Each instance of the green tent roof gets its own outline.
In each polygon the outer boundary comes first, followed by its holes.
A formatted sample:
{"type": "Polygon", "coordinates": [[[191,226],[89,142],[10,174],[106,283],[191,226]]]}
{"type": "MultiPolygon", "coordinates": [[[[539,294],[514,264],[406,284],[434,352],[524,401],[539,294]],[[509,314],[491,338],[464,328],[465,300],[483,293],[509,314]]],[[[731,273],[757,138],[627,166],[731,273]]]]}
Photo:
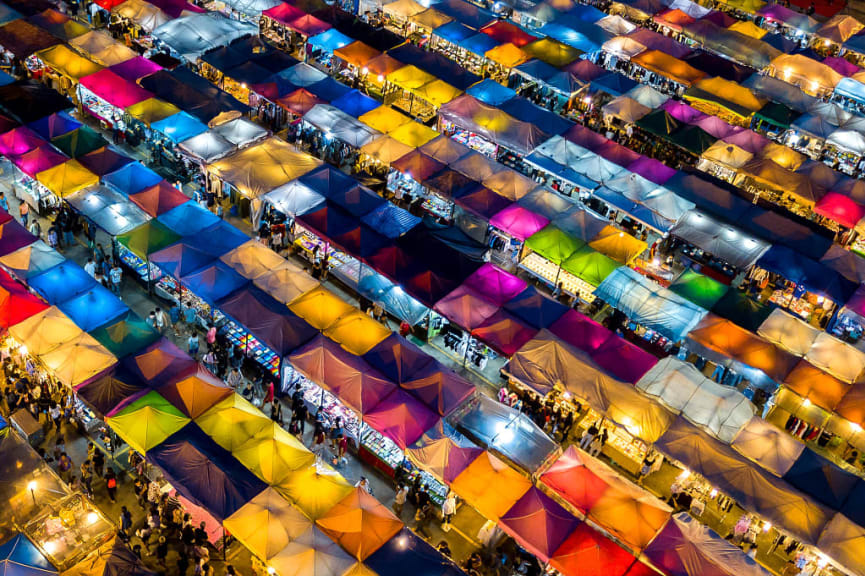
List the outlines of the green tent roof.
{"type": "Polygon", "coordinates": [[[782,104],[774,102],[769,102],[755,114],[755,119],[767,122],[774,125],[787,129],[801,114],[782,104]]]}
{"type": "Polygon", "coordinates": [[[536,252],[545,258],[559,265],[579,249],[586,245],[583,241],[573,237],[552,225],[547,226],[527,239],[526,244],[532,251],[536,252]]]}
{"type": "Polygon", "coordinates": [[[622,264],[597,251],[588,246],[584,246],[569,257],[566,261],[562,263],[562,269],[571,273],[588,283],[594,286],[598,286],[608,276],[622,264]]]}
{"type": "Polygon", "coordinates": [[[770,314],[772,310],[769,306],[755,301],[738,290],[730,289],[711,308],[711,312],[734,323],[735,324],[752,332],[756,332],[770,314]]]}
{"type": "Polygon", "coordinates": [[[712,308],[728,291],[729,287],[709,277],[687,268],[670,286],[670,290],[679,295],[708,310],[712,308]]]}
{"type": "Polygon", "coordinates": [[[674,132],[680,127],[681,123],[665,110],[655,110],[637,121],[636,125],[640,128],[654,135],[666,138],[674,132]]]}
{"type": "Polygon", "coordinates": [[[170,436],[185,426],[191,420],[172,404],[156,392],[152,391],[133,402],[112,416],[106,418],[107,422],[117,434],[121,436],[133,449],[143,454],[162,443],[170,436]]]}
{"type": "Polygon", "coordinates": [[[701,155],[718,140],[698,126],[690,126],[686,128],[678,131],[672,135],[671,139],[673,143],[697,156],[701,155]]]}
{"type": "Polygon", "coordinates": [[[118,242],[130,250],[140,258],[147,259],[149,255],[179,241],[181,237],[156,220],[152,219],[129,232],[121,235],[117,237],[118,242]]]}
{"type": "Polygon", "coordinates": [[[68,156],[72,158],[77,158],[107,145],[107,141],[98,133],[86,125],[82,126],[70,132],[52,139],[52,144],[68,156]]]}
{"type": "Polygon", "coordinates": [[[110,351],[116,358],[122,358],[139,351],[158,340],[159,334],[149,326],[137,315],[133,312],[129,312],[118,321],[98,328],[90,332],[92,336],[110,351]]]}

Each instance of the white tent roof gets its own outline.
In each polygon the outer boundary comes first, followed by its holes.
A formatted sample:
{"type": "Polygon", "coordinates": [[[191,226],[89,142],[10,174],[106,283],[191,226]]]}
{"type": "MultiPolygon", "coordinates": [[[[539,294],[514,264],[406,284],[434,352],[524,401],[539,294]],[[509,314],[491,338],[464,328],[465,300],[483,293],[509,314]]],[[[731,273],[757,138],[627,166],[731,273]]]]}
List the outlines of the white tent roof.
{"type": "Polygon", "coordinates": [[[649,113],[652,110],[639,102],[625,95],[623,95],[614,99],[602,107],[603,114],[620,120],[629,124],[634,123],[649,113]]]}
{"type": "Polygon", "coordinates": [[[153,36],[165,44],[173,51],[189,61],[194,61],[205,52],[211,49],[227,45],[234,40],[243,36],[257,34],[258,30],[257,26],[237,20],[230,19],[222,14],[214,12],[203,13],[180,17],[160,26],[153,31],[153,36]]]}
{"type": "Polygon", "coordinates": [[[261,12],[268,9],[276,6],[282,4],[282,0],[225,0],[225,4],[229,6],[238,12],[247,16],[252,16],[256,17],[260,16],[261,12]]]}
{"type": "Polygon", "coordinates": [[[668,189],[658,185],[635,173],[625,172],[605,183],[606,187],[624,196],[630,200],[646,207],[668,220],[677,221],[687,212],[695,208],[695,204],[680,197],[668,189]]]}
{"type": "Polygon", "coordinates": [[[656,364],[637,382],[636,387],[645,393],[656,397],[665,405],[674,411],[681,413],[686,418],[723,442],[729,443],[754,415],[754,407],[748,399],[735,388],[721,385],[705,377],[695,366],[672,357],[667,357],[656,364]]]}
{"type": "Polygon", "coordinates": [[[659,92],[653,88],[645,84],[641,84],[628,91],[625,95],[635,100],[645,106],[651,109],[656,109],[663,105],[669,98],[669,97],[659,92]]]}
{"type": "Polygon", "coordinates": [[[302,119],[325,133],[354,147],[359,148],[367,144],[380,135],[378,131],[368,126],[341,110],[329,104],[316,104],[302,119]]]}
{"type": "Polygon", "coordinates": [[[112,12],[130,20],[138,25],[145,31],[150,32],[159,26],[173,19],[156,6],[148,3],[144,0],[127,0],[113,9],[112,12]]]}
{"type": "Polygon", "coordinates": [[[223,138],[231,144],[239,148],[243,148],[250,144],[263,139],[269,136],[270,132],[245,117],[239,117],[214,127],[211,131],[223,138]]]}
{"type": "Polygon", "coordinates": [[[821,330],[786,312],[777,307],[758,328],[757,333],[765,339],[798,356],[803,356],[809,352],[821,330]]]}
{"type": "Polygon", "coordinates": [[[299,181],[295,180],[279,187],[268,193],[263,196],[262,200],[272,205],[275,209],[284,214],[294,217],[307,213],[319,205],[325,203],[325,197],[320,194],[299,181]]]}
{"type": "Polygon", "coordinates": [[[758,464],[763,468],[780,477],[784,475],[792,466],[805,449],[805,445],[783,430],[755,415],[739,432],[730,445],[742,455],[758,464]]]}
{"type": "Polygon", "coordinates": [[[698,324],[707,311],[627,267],[620,267],[612,272],[595,291],[595,295],[621,311],[636,322],[657,331],[674,341],[680,340],[698,324]]]}
{"type": "Polygon", "coordinates": [[[619,15],[611,15],[598,20],[595,24],[604,30],[614,35],[625,35],[636,29],[636,25],[635,25],[619,15]]]}
{"type": "Polygon", "coordinates": [[[831,144],[842,150],[861,156],[865,155],[865,137],[862,133],[851,130],[840,129],[830,134],[826,140],[827,144],[831,144]]]}
{"type": "Polygon", "coordinates": [[[591,157],[593,153],[585,148],[569,141],[565,139],[562,136],[558,135],[549,139],[535,149],[534,153],[542,155],[564,166],[568,166],[583,158],[591,157]]]}
{"type": "Polygon", "coordinates": [[[93,221],[98,226],[112,236],[125,233],[150,220],[150,216],[142,210],[124,195],[106,186],[96,185],[84,189],[66,198],[70,204],[93,221]]]}
{"type": "Polygon", "coordinates": [[[747,268],[759,259],[770,247],[768,243],[746,234],[718,221],[704,213],[697,210],[692,210],[682,216],[669,232],[691,243],[717,257],[739,268],[747,268]]]}
{"type": "Polygon", "coordinates": [[[805,359],[815,366],[843,381],[850,383],[856,381],[865,370],[865,353],[842,341],[822,331],[817,337],[810,351],[806,354],[805,359]]]}
{"type": "Polygon", "coordinates": [[[711,8],[707,8],[689,0],[674,0],[664,3],[671,9],[677,9],[696,19],[699,19],[707,15],[711,10],[711,8]]]}
{"type": "Polygon", "coordinates": [[[595,182],[604,183],[624,172],[626,169],[600,156],[593,155],[574,162],[568,167],[578,174],[586,177],[595,182]]]}
{"type": "Polygon", "coordinates": [[[645,51],[646,46],[626,36],[619,36],[606,42],[602,46],[602,50],[610,54],[627,60],[645,51]]]}
{"type": "Polygon", "coordinates": [[[210,130],[186,140],[179,144],[180,149],[189,155],[205,163],[213,162],[228,155],[236,149],[229,141],[210,130]]]}

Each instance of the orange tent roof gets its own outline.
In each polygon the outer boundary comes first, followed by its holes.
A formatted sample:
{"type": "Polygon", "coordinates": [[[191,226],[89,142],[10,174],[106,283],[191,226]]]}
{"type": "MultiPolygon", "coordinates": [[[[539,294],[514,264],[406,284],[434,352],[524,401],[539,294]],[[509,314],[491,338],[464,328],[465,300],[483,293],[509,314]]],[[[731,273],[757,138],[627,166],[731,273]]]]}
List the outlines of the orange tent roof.
{"type": "Polygon", "coordinates": [[[667,54],[656,50],[649,50],[630,58],[632,62],[648,70],[670,79],[688,87],[705,77],[706,73],[696,69],[685,62],[667,54]]]}
{"type": "Polygon", "coordinates": [[[850,386],[814,366],[805,360],[801,360],[782,382],[785,386],[800,396],[809,400],[814,404],[828,410],[833,410],[841,400],[846,392],[850,389],[850,386]]]}
{"type": "Polygon", "coordinates": [[[317,521],[319,528],[360,561],[364,560],[399,532],[404,524],[390,510],[362,488],[356,486],[354,490],[317,521]]]}
{"type": "Polygon", "coordinates": [[[360,41],[356,41],[334,51],[335,56],[356,67],[363,67],[368,65],[370,61],[383,53],[360,41]]]}
{"type": "Polygon", "coordinates": [[[476,509],[485,517],[496,521],[514,505],[529,489],[532,485],[530,480],[513,469],[489,452],[483,452],[461,473],[456,477],[450,488],[476,509]]]}

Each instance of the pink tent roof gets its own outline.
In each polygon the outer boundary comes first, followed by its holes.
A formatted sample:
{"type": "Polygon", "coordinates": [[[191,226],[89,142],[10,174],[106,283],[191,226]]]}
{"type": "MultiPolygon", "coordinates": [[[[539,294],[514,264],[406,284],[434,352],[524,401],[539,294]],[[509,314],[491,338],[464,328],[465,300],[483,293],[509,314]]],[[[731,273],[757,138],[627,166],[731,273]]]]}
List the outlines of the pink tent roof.
{"type": "Polygon", "coordinates": [[[600,348],[603,343],[610,338],[612,332],[600,324],[570,308],[562,317],[549,327],[550,331],[565,342],[583,351],[592,352],[600,348]]]}
{"type": "Polygon", "coordinates": [[[678,120],[685,123],[691,124],[707,115],[680,101],[669,99],[660,107],[678,120]]]}
{"type": "Polygon", "coordinates": [[[474,392],[475,386],[464,379],[453,371],[435,363],[426,368],[412,379],[403,383],[401,387],[409,391],[428,407],[442,416],[446,416],[457,407],[474,392]]]}
{"type": "Polygon", "coordinates": [[[537,487],[531,487],[501,518],[499,524],[505,532],[509,534],[524,548],[546,562],[575,529],[580,521],[537,487]]]}
{"type": "Polygon", "coordinates": [[[50,145],[42,145],[22,155],[10,157],[12,162],[23,172],[32,178],[35,178],[37,173],[47,170],[68,160],[68,158],[55,150],[50,145]]]}
{"type": "Polygon", "coordinates": [[[845,308],[865,318],[865,284],[862,285],[860,285],[845,305],[845,308]]]}
{"type": "Polygon", "coordinates": [[[828,66],[840,74],[846,77],[852,76],[862,71],[862,69],[842,57],[836,56],[832,56],[824,59],[822,63],[828,66]]]}
{"type": "Polygon", "coordinates": [[[678,172],[674,169],[655,159],[644,156],[642,156],[626,168],[630,171],[637,174],[659,185],[663,185],[678,172]]]}
{"type": "Polygon", "coordinates": [[[136,56],[133,58],[111,66],[107,69],[120,77],[133,82],[162,70],[163,68],[154,62],[141,56],[136,56]]]}
{"type": "Polygon", "coordinates": [[[627,167],[634,162],[639,159],[640,155],[636,152],[615,142],[609,140],[594,152],[605,159],[623,167],[627,167]]]}
{"type": "Polygon", "coordinates": [[[81,79],[80,84],[115,107],[124,109],[154,96],[136,84],[122,77],[108,69],[104,69],[96,73],[81,79]]]}
{"type": "Polygon", "coordinates": [[[607,482],[584,465],[582,458],[575,445],[571,445],[561,455],[540,477],[540,481],[555,492],[565,501],[583,513],[593,508],[608,487],[607,482]]]}
{"type": "Polygon", "coordinates": [[[330,29],[331,25],[311,15],[305,14],[298,17],[285,24],[288,27],[307,37],[311,37],[324,32],[330,29]]]}
{"type": "Polygon", "coordinates": [[[527,287],[527,283],[518,277],[487,262],[479,268],[464,281],[463,285],[484,296],[488,300],[500,306],[513,298],[520,293],[527,287]]]}
{"type": "Polygon", "coordinates": [[[521,206],[514,204],[503,210],[491,218],[490,224],[514,237],[522,242],[545,227],[550,221],[542,216],[534,213],[521,206]]]}
{"type": "Polygon", "coordinates": [[[645,28],[637,28],[626,36],[645,46],[650,50],[658,50],[678,59],[682,59],[693,51],[683,44],[661,34],[645,28]]]}
{"type": "Polygon", "coordinates": [[[395,442],[402,450],[419,439],[425,432],[435,426],[439,419],[437,415],[406,391],[401,389],[396,389],[379,403],[376,408],[364,416],[363,421],[383,435],[395,442]]]}
{"type": "Polygon", "coordinates": [[[728,136],[735,134],[744,130],[743,128],[732,125],[715,116],[706,116],[693,123],[715,138],[722,139],[728,136]]]}
{"type": "Polygon", "coordinates": [[[300,9],[288,3],[283,3],[272,8],[263,11],[261,16],[265,16],[285,26],[289,22],[304,15],[304,12],[300,9]]]}
{"type": "Polygon", "coordinates": [[[498,310],[498,306],[489,301],[466,286],[460,286],[435,304],[434,309],[451,321],[465,329],[473,329],[479,326],[498,310]]]}
{"type": "Polygon", "coordinates": [[[336,343],[320,334],[307,344],[290,355],[289,360],[292,366],[305,376],[336,396],[345,404],[363,416],[376,407],[382,400],[396,389],[396,385],[388,381],[377,371],[372,368],[362,359],[346,351],[336,343]]]}
{"type": "Polygon", "coordinates": [[[837,192],[829,192],[817,202],[814,208],[814,212],[830,219],[840,224],[849,228],[854,228],[857,224],[865,215],[865,206],[855,201],[851,198],[837,192]]]}
{"type": "Polygon", "coordinates": [[[735,145],[755,155],[762,151],[769,143],[768,139],[751,130],[747,129],[721,139],[726,143],[735,145]]]}
{"type": "Polygon", "coordinates": [[[444,420],[440,420],[434,427],[426,431],[422,437],[407,450],[407,456],[414,462],[418,464],[438,478],[449,484],[479,456],[485,451],[477,446],[451,426],[444,420]]]}
{"type": "Polygon", "coordinates": [[[524,323],[511,314],[503,310],[499,310],[472,332],[473,336],[477,338],[502,355],[510,357],[537,334],[539,330],[524,323]]]}
{"type": "Polygon", "coordinates": [[[22,155],[46,143],[47,142],[34,132],[25,126],[20,126],[0,136],[0,154],[7,156],[18,155],[22,155]]]}
{"type": "Polygon", "coordinates": [[[634,384],[650,369],[658,362],[658,358],[613,333],[602,345],[590,354],[593,360],[608,373],[623,381],[634,384]]]}

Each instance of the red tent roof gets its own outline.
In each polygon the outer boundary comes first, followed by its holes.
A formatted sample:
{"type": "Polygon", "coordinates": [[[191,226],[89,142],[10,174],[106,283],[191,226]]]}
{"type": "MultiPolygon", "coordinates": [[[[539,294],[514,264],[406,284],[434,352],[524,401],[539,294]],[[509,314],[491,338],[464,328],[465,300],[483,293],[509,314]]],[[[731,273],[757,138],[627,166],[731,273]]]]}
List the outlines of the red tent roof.
{"type": "Polygon", "coordinates": [[[276,101],[279,105],[293,113],[300,116],[304,115],[315,106],[318,104],[324,104],[328,102],[321,99],[304,88],[299,88],[293,92],[280,98],[276,101]]]}
{"type": "Polygon", "coordinates": [[[283,3],[272,8],[263,11],[261,16],[265,16],[283,25],[284,25],[293,20],[304,15],[304,12],[298,8],[288,3],[283,3]]]}
{"type": "Polygon", "coordinates": [[[518,47],[524,46],[538,39],[523,30],[514,24],[503,20],[499,20],[482,28],[480,32],[486,34],[501,44],[511,43],[518,47]]]}
{"type": "Polygon", "coordinates": [[[865,206],[856,202],[848,196],[835,192],[829,192],[817,202],[814,208],[814,212],[832,220],[848,228],[854,228],[857,224],[865,215],[865,206]]]}
{"type": "Polygon", "coordinates": [[[129,199],[152,217],[156,217],[188,201],[188,197],[164,180],[157,184],[129,196],[129,199]]]}
{"type": "Polygon", "coordinates": [[[17,282],[5,271],[0,270],[0,327],[5,328],[15,325],[46,309],[48,305],[17,282]]]}
{"type": "Polygon", "coordinates": [[[637,561],[635,557],[612,541],[592,529],[585,524],[580,524],[555,552],[550,560],[550,564],[565,576],[625,576],[637,561]]]}
{"type": "Polygon", "coordinates": [[[584,513],[591,509],[608,487],[606,481],[584,466],[581,458],[575,446],[570,446],[550,467],[540,478],[541,483],[548,487],[570,504],[580,511],[584,513]]]}

